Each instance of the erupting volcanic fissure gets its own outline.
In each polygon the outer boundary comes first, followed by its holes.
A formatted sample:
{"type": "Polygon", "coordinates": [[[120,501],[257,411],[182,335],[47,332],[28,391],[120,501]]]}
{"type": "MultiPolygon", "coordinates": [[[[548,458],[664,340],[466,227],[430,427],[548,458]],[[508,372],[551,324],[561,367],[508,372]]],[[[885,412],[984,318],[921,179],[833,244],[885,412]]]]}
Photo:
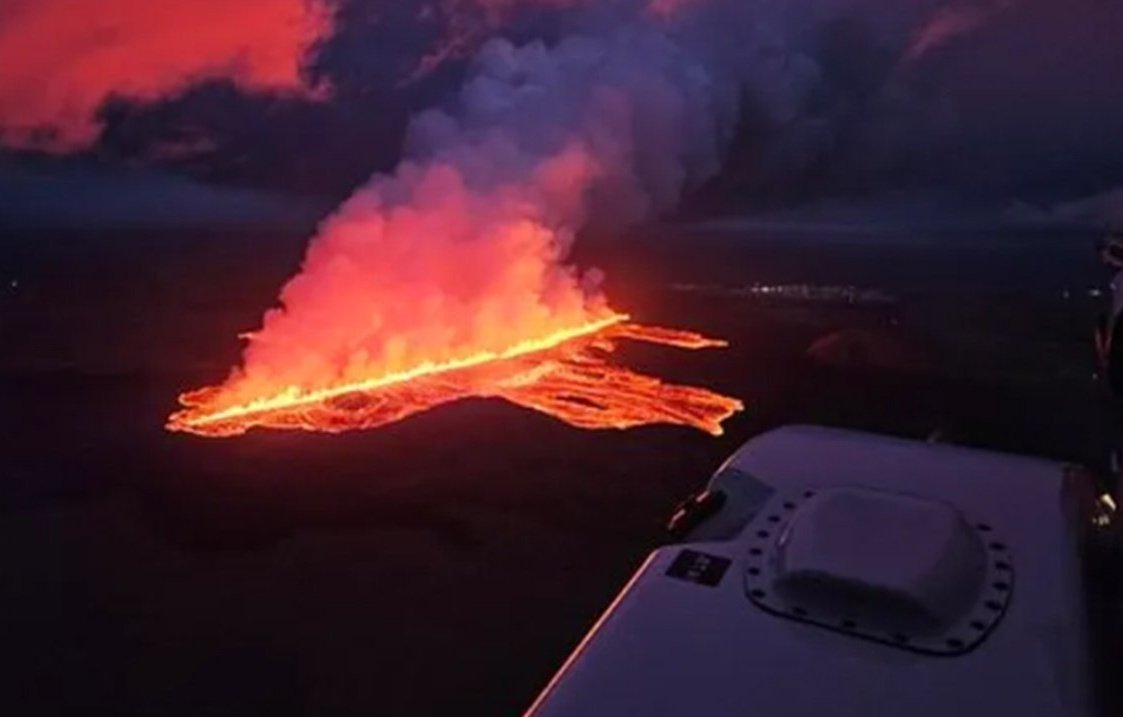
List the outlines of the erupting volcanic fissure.
{"type": "Polygon", "coordinates": [[[541,341],[528,341],[500,354],[481,354],[458,361],[420,366],[413,370],[311,392],[290,391],[249,402],[220,408],[221,388],[208,388],[184,394],[180,399],[186,408],[170,416],[168,429],[215,437],[238,435],[254,427],[313,430],[335,432],[380,426],[441,404],[473,396],[494,396],[540,411],[580,428],[625,428],[654,423],[682,424],[720,435],[722,421],[743,407],[741,402],[703,389],[669,384],[613,364],[608,359],[618,340],[629,339],[694,349],[726,345],[692,332],[656,328],[629,323],[625,315],[615,315],[572,330],[559,332],[541,341]]]}
{"type": "Polygon", "coordinates": [[[551,47],[535,42],[520,48],[500,39],[483,47],[455,103],[417,115],[409,127],[404,160],[392,174],[375,176],[320,225],[300,269],[248,340],[242,363],[223,384],[182,394],[183,409],[170,417],[167,428],[210,436],[236,435],[254,427],[339,431],[379,426],[450,401],[473,396],[500,397],[584,428],[621,428],[652,423],[680,424],[719,434],[722,421],[741,407],[740,402],[705,390],[667,384],[612,363],[611,353],[621,339],[691,348],[722,345],[693,333],[641,326],[608,306],[599,270],[579,271],[567,261],[575,236],[592,221],[628,224],[674,208],[684,190],[712,175],[728,136],[731,90],[651,18],[604,36],[573,36],[551,47]]]}

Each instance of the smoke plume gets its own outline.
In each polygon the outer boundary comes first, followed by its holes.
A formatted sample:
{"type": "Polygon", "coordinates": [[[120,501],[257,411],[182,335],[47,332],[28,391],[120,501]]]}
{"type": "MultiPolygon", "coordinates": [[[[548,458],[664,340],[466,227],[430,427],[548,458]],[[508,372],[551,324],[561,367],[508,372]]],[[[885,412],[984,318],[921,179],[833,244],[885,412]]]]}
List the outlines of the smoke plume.
{"type": "Polygon", "coordinates": [[[482,352],[499,352],[518,343],[609,316],[595,271],[580,274],[565,262],[576,233],[592,219],[630,222],[673,208],[683,191],[715,173],[736,116],[736,81],[716,72],[661,29],[641,19],[623,29],[601,35],[573,36],[551,47],[535,42],[522,47],[497,39],[484,46],[454,103],[416,116],[410,128],[405,159],[393,174],[375,177],[324,222],[310,246],[301,272],[282,290],[279,307],[267,313],[261,329],[250,336],[243,367],[227,382],[225,399],[233,404],[286,390],[304,391],[401,371],[429,362],[444,363],[482,352]]]}
{"type": "MultiPolygon", "coordinates": [[[[864,180],[937,179],[941,171],[997,185],[1025,160],[1013,127],[1027,115],[1018,103],[1050,88],[1055,78],[1043,67],[1032,85],[1019,84],[1024,53],[1010,51],[1029,32],[1065,26],[1046,0],[911,1],[888,5],[882,0],[806,0],[784,4],[765,0],[652,1],[526,0],[519,2],[446,3],[429,10],[469,5],[484,14],[483,26],[502,25],[517,7],[571,7],[558,41],[521,44],[497,38],[480,48],[457,95],[446,106],[416,115],[409,128],[403,160],[394,172],[374,177],[322,223],[300,270],[249,338],[242,365],[223,387],[219,403],[240,404],[265,396],[311,391],[492,352],[609,316],[596,272],[580,273],[567,262],[571,243],[590,222],[632,223],[673,209],[686,191],[710,179],[730,156],[758,179],[747,188],[768,188],[787,177],[828,176],[853,188],[864,180]],[[729,153],[736,128],[744,145],[729,153]]],[[[1082,48],[1115,63],[1116,47],[1055,32],[1047,38],[1054,44],[1082,48]]],[[[1087,118],[1069,113],[1033,117],[1032,128],[1074,125],[1087,118]]],[[[1111,92],[1098,74],[1081,76],[1081,91],[1111,92]]]]}

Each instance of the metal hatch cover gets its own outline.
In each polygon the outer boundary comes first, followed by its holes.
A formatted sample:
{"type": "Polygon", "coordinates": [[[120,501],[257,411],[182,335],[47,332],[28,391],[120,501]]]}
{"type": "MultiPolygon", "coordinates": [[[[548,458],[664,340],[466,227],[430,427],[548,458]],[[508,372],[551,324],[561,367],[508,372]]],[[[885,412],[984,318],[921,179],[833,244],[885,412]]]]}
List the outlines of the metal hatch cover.
{"type": "Polygon", "coordinates": [[[980,645],[1000,622],[1012,597],[1014,569],[1009,547],[986,521],[968,519],[953,505],[912,495],[852,486],[777,491],[744,529],[750,540],[744,575],[746,593],[755,606],[774,615],[912,651],[936,655],[961,655],[980,645]]]}

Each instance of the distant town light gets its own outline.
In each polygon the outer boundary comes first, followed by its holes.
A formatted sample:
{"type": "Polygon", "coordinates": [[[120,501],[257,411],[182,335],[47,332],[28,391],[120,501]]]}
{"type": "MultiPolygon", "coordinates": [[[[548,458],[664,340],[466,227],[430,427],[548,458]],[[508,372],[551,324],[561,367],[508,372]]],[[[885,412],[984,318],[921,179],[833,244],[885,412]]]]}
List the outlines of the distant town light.
{"type": "Polygon", "coordinates": [[[1100,498],[1100,502],[1109,509],[1112,513],[1116,512],[1117,508],[1116,503],[1114,499],[1110,494],[1104,493],[1100,498]]]}

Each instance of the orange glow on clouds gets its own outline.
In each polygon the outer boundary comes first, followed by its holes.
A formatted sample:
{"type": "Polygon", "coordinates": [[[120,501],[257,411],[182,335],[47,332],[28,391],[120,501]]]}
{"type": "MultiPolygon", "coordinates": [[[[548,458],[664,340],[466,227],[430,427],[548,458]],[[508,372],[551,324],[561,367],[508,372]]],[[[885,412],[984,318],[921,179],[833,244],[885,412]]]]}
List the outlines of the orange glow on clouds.
{"type": "Polygon", "coordinates": [[[203,79],[228,78],[245,90],[315,94],[301,75],[308,47],[331,31],[331,15],[318,0],[186,0],[163,2],[146,0],[2,0],[0,16],[0,142],[12,146],[59,150],[78,149],[95,141],[99,132],[98,109],[113,96],[145,101],[172,95],[203,79]]]}

